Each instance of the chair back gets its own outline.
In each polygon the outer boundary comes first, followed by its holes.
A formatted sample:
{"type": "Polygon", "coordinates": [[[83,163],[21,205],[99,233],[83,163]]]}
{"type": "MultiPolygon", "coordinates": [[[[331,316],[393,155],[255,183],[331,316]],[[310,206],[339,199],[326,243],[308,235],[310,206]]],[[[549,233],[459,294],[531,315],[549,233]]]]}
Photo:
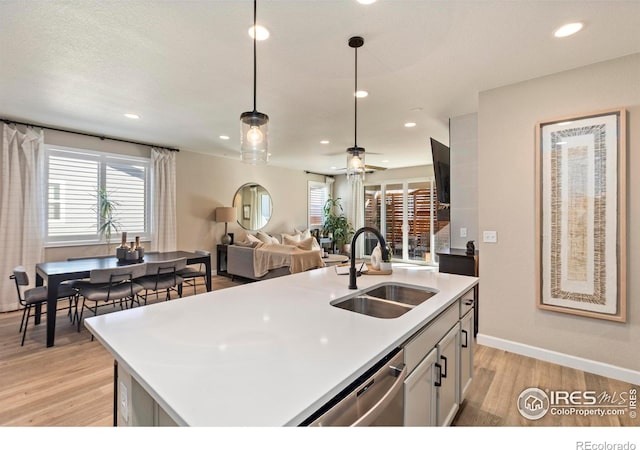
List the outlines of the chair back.
{"type": "Polygon", "coordinates": [[[11,274],[9,278],[14,280],[18,297],[19,302],[22,306],[25,304],[20,287],[29,285],[29,278],[27,273],[23,266],[18,266],[13,269],[12,276],[11,274]]]}
{"type": "Polygon", "coordinates": [[[186,258],[179,258],[175,259],[162,261],[151,262],[145,263],[147,264],[146,275],[153,275],[174,274],[178,271],[184,269],[186,266],[186,258]]]}
{"type": "Polygon", "coordinates": [[[29,285],[29,278],[27,273],[24,267],[22,266],[18,266],[13,269],[13,275],[10,276],[10,278],[15,280],[16,286],[25,286],[29,285]]]}
{"type": "Polygon", "coordinates": [[[144,276],[147,269],[147,263],[140,263],[138,264],[134,264],[112,268],[94,269],[90,271],[90,283],[111,283],[111,284],[123,281],[130,280],[144,276]]]}

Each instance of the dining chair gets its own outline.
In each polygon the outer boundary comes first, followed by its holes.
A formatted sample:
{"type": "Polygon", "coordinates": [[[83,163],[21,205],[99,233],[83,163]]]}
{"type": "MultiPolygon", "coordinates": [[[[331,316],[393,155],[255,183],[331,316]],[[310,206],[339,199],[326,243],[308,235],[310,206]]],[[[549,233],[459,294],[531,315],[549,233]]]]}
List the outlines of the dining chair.
{"type": "MultiPolygon", "coordinates": [[[[197,263],[197,265],[188,266],[181,270],[176,273],[183,279],[185,284],[193,286],[194,296],[196,293],[197,284],[197,279],[201,278],[205,281],[207,276],[206,267],[204,263],[197,263]]],[[[194,253],[201,255],[210,257],[211,253],[209,251],[201,250],[195,250],[194,253]]]]}
{"type": "Polygon", "coordinates": [[[171,300],[171,291],[176,291],[181,298],[183,279],[177,272],[186,268],[186,257],[163,261],[147,262],[146,275],[135,281],[143,288],[137,296],[136,303],[140,304],[139,300],[143,300],[146,306],[149,294],[155,293],[156,301],[159,297],[159,293],[165,291],[165,300],[171,300]]]}
{"type": "Polygon", "coordinates": [[[88,309],[93,312],[94,316],[98,314],[98,308],[103,306],[110,305],[115,306],[119,304],[120,308],[127,307],[127,301],[133,301],[135,297],[143,288],[137,281],[146,274],[146,263],[139,263],[112,268],[96,269],[91,270],[89,281],[79,281],[75,286],[78,290],[83,303],[80,307],[80,314],[78,318],[77,330],[80,331],[84,310],[88,309]]]}
{"type": "MultiPolygon", "coordinates": [[[[15,281],[19,302],[23,309],[23,312],[19,332],[22,332],[22,337],[21,346],[23,346],[25,339],[28,323],[31,316],[31,308],[39,304],[46,304],[48,295],[47,286],[40,286],[22,290],[24,287],[29,285],[29,278],[27,273],[23,266],[18,266],[13,269],[12,275],[9,277],[15,281]]],[[[77,290],[69,286],[62,284],[58,290],[58,299],[69,299],[69,305],[58,309],[68,309],[70,318],[73,324],[75,316],[72,311],[77,302],[77,290]]]]}

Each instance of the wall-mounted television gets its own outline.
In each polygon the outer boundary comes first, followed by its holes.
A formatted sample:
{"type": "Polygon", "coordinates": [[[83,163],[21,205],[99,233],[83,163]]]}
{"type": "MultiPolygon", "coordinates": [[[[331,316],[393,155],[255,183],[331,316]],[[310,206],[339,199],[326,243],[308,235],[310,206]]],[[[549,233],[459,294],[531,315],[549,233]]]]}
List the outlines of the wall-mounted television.
{"type": "Polygon", "coordinates": [[[436,184],[438,202],[441,204],[449,205],[450,201],[450,151],[449,147],[430,137],[434,172],[436,184]]]}

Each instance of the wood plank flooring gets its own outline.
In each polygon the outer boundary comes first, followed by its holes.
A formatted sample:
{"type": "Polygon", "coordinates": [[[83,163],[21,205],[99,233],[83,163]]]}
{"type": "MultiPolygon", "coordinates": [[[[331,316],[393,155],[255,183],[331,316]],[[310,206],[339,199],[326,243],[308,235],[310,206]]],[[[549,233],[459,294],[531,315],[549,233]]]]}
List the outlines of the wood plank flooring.
{"type": "MultiPolygon", "coordinates": [[[[97,341],[92,341],[89,332],[83,328],[79,334],[67,318],[66,311],[60,311],[57,318],[56,345],[46,349],[44,323],[37,326],[30,324],[24,347],[20,346],[19,324],[22,312],[0,313],[0,426],[111,426],[113,401],[113,358],[97,341]]],[[[486,347],[476,346],[473,385],[454,422],[458,426],[603,426],[640,425],[639,419],[631,419],[627,416],[588,417],[576,416],[552,417],[548,415],[537,421],[526,420],[516,410],[516,400],[521,391],[527,387],[542,386],[552,389],[586,389],[613,392],[628,391],[629,384],[486,347]]],[[[240,284],[224,277],[213,277],[213,289],[222,289],[240,284]]],[[[184,296],[193,294],[192,288],[185,287],[184,296]]],[[[197,292],[203,292],[205,288],[200,287],[197,292]]]]}

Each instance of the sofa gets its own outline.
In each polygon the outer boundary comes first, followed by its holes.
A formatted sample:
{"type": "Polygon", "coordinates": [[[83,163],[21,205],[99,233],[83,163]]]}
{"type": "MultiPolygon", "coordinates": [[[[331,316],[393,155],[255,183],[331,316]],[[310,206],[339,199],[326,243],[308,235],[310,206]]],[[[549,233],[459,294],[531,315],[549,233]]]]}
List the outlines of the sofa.
{"type": "Polygon", "coordinates": [[[227,251],[227,273],[234,276],[255,280],[262,280],[318,268],[325,267],[321,249],[314,237],[305,238],[305,233],[300,232],[293,236],[282,234],[281,240],[271,236],[261,235],[261,240],[252,235],[247,235],[247,240],[228,246],[227,251]]]}

